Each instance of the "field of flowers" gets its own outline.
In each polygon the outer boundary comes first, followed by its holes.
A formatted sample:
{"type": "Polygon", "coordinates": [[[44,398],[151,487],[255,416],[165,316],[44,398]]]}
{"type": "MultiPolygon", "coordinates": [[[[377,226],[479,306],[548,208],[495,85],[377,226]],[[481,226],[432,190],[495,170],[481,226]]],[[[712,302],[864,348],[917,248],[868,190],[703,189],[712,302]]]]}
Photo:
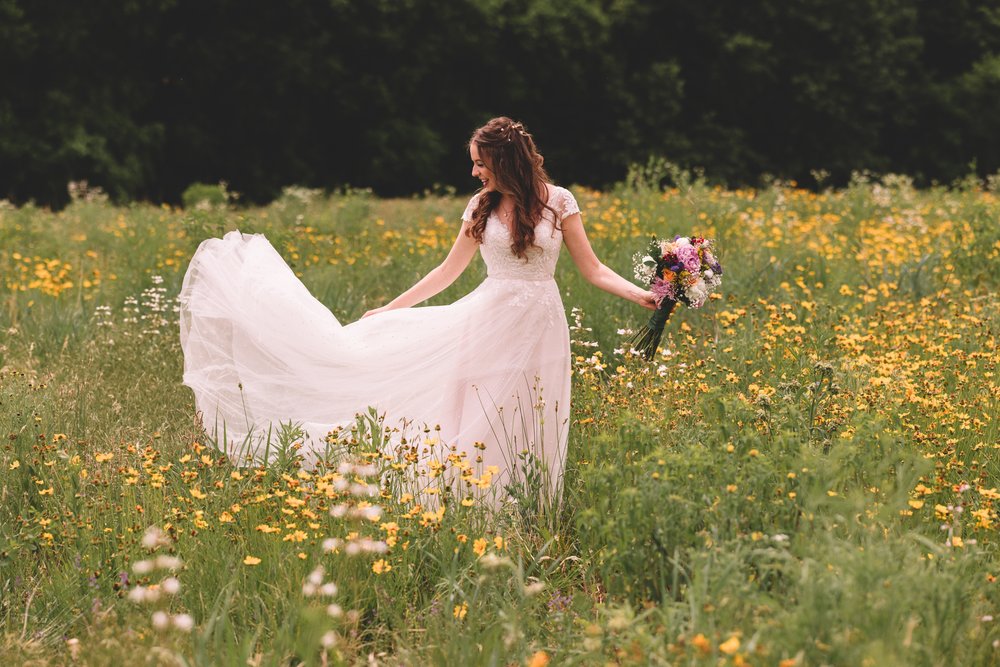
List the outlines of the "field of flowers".
{"type": "MultiPolygon", "coordinates": [[[[77,187],[73,204],[63,211],[0,207],[0,664],[459,665],[987,665],[1000,663],[1000,449],[997,335],[1000,328],[1000,192],[977,183],[918,191],[904,177],[856,178],[848,188],[815,194],[783,182],[762,190],[724,191],[677,173],[665,192],[638,170],[627,184],[606,193],[575,189],[592,243],[603,261],[626,276],[649,235],[700,234],[716,238],[726,273],[721,295],[699,310],[677,309],[652,363],[626,355],[626,329],[643,323],[648,313],[586,285],[565,255],[557,275],[571,322],[574,357],[573,413],[563,505],[526,502],[497,516],[469,500],[424,504],[404,489],[406,478],[438,479],[464,462],[445,451],[429,465],[387,455],[378,445],[387,437],[376,415],[362,415],[339,460],[309,471],[296,466],[294,429],[281,433],[281,456],[267,467],[237,467],[218,452],[197,425],[191,392],[182,385],[176,299],[187,261],[201,240],[234,228],[265,233],[311,291],[345,322],[389,300],[442,259],[457,231],[463,196],[381,201],[361,191],[328,196],[295,187],[266,207],[110,205],[96,192],[77,187]]],[[[473,288],[485,273],[478,263],[434,303],[448,303],[473,288]]],[[[414,449],[437,446],[432,430],[410,434],[414,449]]]]}

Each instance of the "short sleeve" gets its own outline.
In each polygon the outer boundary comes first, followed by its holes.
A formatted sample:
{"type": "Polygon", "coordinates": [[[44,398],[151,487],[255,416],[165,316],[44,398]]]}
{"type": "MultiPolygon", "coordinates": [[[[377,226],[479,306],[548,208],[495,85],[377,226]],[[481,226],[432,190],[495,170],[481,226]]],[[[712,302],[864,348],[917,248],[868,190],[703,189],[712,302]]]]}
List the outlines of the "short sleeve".
{"type": "Polygon", "coordinates": [[[564,220],[570,216],[580,213],[580,209],[576,200],[572,193],[569,190],[559,187],[559,196],[555,207],[560,215],[560,220],[564,220]]]}
{"type": "Polygon", "coordinates": [[[473,213],[478,203],[479,199],[480,193],[477,192],[470,200],[467,205],[462,215],[462,220],[465,222],[471,223],[473,213]]]}

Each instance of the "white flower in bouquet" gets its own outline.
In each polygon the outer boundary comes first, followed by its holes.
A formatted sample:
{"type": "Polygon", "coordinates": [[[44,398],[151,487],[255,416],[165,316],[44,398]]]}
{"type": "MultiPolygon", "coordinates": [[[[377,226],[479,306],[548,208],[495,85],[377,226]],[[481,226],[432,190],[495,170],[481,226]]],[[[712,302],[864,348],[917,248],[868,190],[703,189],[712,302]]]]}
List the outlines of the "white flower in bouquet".
{"type": "Polygon", "coordinates": [[[635,254],[633,257],[634,273],[637,280],[645,284],[647,284],[651,282],[656,273],[657,261],[653,257],[648,254],[644,255],[640,252],[635,254]]]}
{"type": "Polygon", "coordinates": [[[704,303],[708,296],[709,290],[704,280],[699,277],[693,284],[689,285],[686,289],[687,296],[690,302],[690,306],[694,308],[700,307],[704,303]]]}

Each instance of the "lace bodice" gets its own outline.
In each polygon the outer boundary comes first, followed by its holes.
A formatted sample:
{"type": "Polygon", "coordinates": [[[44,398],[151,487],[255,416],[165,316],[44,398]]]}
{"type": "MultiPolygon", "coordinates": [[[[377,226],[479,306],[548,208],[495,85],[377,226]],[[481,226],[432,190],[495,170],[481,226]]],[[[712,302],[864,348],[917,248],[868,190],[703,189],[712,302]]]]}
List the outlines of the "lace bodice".
{"type": "MultiPolygon", "coordinates": [[[[541,221],[536,225],[534,244],[528,248],[526,258],[517,257],[511,250],[512,241],[509,229],[499,218],[495,212],[490,215],[483,236],[480,252],[487,266],[487,273],[490,278],[525,280],[549,280],[553,278],[562,240],[562,233],[550,211],[544,208],[541,221]]],[[[549,198],[547,203],[558,213],[560,221],[580,211],[574,196],[565,188],[549,185],[549,198]]],[[[479,197],[478,192],[469,202],[463,214],[463,220],[470,222],[479,197]]]]}

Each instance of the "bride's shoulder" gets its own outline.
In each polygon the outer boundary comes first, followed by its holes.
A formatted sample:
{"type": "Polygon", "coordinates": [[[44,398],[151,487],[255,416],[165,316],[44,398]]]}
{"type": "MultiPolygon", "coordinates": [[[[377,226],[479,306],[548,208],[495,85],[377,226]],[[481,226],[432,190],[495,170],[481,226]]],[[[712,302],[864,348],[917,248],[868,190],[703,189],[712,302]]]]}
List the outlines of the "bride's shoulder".
{"type": "Polygon", "coordinates": [[[462,218],[463,222],[472,223],[472,216],[479,202],[480,198],[484,193],[485,191],[481,190],[473,194],[468,203],[463,213],[462,218]]]}
{"type": "Polygon", "coordinates": [[[548,205],[558,212],[561,220],[581,211],[575,198],[571,191],[564,187],[549,183],[545,185],[548,189],[548,205]]]}
{"type": "Polygon", "coordinates": [[[566,188],[552,183],[546,183],[545,186],[547,190],[548,201],[552,201],[561,197],[565,194],[569,192],[566,188]]]}

